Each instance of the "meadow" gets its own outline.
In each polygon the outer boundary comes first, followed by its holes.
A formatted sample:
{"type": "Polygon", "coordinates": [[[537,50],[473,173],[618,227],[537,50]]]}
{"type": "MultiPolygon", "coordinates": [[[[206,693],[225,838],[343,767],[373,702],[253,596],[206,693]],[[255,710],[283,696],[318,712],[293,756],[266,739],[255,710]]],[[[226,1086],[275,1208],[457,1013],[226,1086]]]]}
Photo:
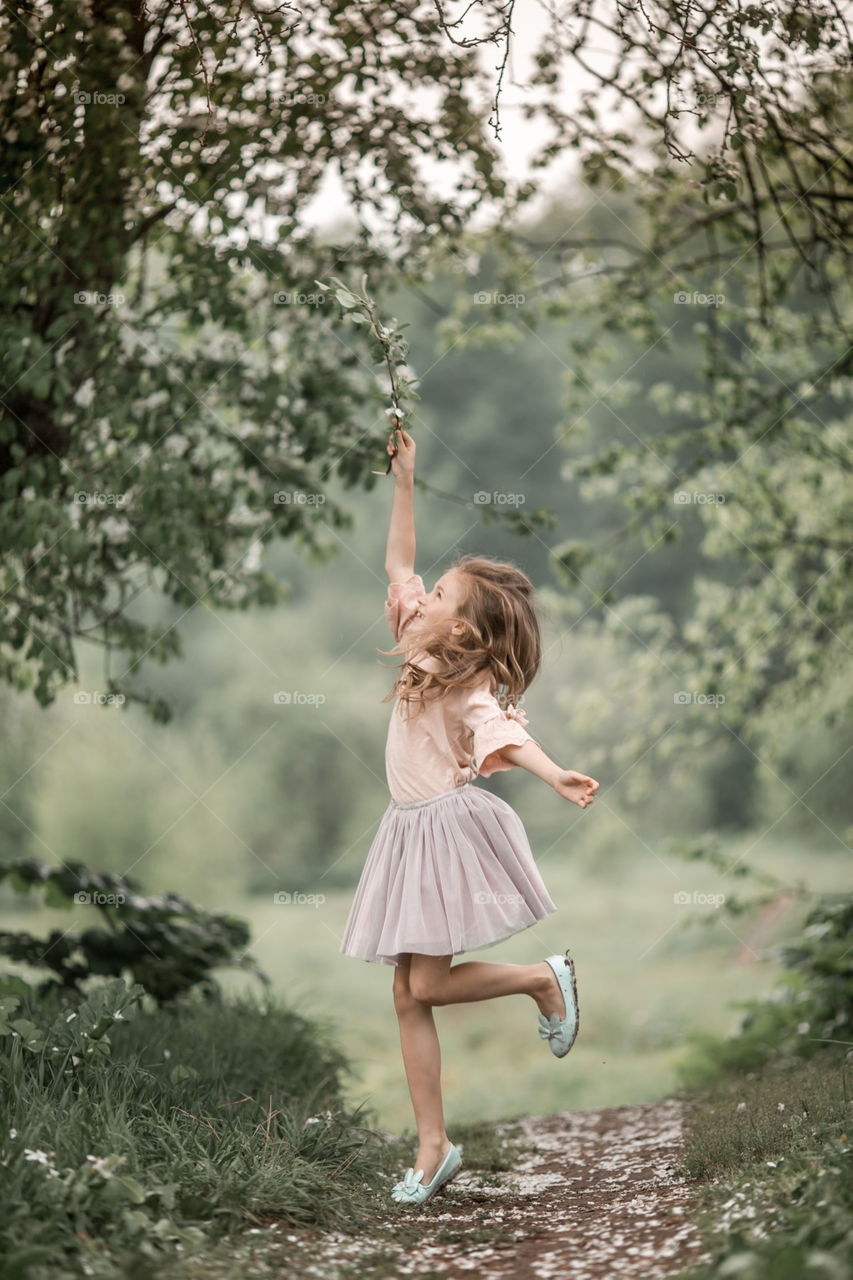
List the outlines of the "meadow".
{"type": "MultiPolygon", "coordinates": [[[[659,1099],[677,1090],[679,1066],[690,1053],[694,1032],[732,1034],[740,1021],[738,1002],[770,994],[782,969],[772,956],[772,946],[795,935],[804,911],[796,899],[768,926],[761,909],[733,918],[706,898],[732,891],[731,879],[705,866],[690,866],[633,835],[613,814],[596,830],[591,826],[573,841],[564,836],[540,860],[540,870],[559,909],[541,923],[492,947],[457,958],[530,963],[570,948],[576,963],[581,1016],[579,1037],[568,1060],[555,1062],[538,1037],[535,1005],[524,996],[435,1009],[441,1044],[447,1125],[659,1099]],[[624,832],[624,850],[614,853],[615,827],[624,832]],[[690,895],[691,902],[674,902],[677,893],[690,895]]],[[[411,1128],[411,1113],[391,995],[393,968],[340,955],[338,948],[353,890],[324,888],[322,877],[304,889],[326,901],[276,903],[273,895],[239,896],[209,904],[247,919],[251,928],[251,953],[271,979],[273,992],[290,1008],[318,1024],[351,1064],[352,1074],[343,1081],[348,1104],[361,1105],[376,1126],[399,1135],[411,1128]]],[[[829,847],[813,852],[806,864],[798,841],[743,834],[720,845],[732,861],[749,849],[748,861],[788,883],[799,881],[821,892],[850,888],[850,861],[829,847]]],[[[41,909],[17,916],[17,925],[37,934],[93,916],[76,906],[68,915],[41,909]]],[[[235,995],[259,982],[223,968],[217,973],[224,991],[235,995]]],[[[531,827],[535,797],[516,792],[512,802],[531,827]]],[[[1,928],[11,927],[14,913],[7,909],[0,914],[1,928]]]]}

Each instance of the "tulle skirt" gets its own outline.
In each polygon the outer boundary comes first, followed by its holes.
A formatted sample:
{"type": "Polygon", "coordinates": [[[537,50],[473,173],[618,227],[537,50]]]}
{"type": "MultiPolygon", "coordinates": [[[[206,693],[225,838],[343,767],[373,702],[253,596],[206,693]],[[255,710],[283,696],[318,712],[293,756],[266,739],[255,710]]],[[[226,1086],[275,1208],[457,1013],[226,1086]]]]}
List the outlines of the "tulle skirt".
{"type": "Polygon", "coordinates": [[[353,901],[340,946],[341,953],[367,961],[397,965],[402,954],[453,955],[491,945],[542,920],[556,908],[537,869],[522,821],[509,804],[486,790],[468,784],[412,804],[390,802],[371,845],[353,901]]]}

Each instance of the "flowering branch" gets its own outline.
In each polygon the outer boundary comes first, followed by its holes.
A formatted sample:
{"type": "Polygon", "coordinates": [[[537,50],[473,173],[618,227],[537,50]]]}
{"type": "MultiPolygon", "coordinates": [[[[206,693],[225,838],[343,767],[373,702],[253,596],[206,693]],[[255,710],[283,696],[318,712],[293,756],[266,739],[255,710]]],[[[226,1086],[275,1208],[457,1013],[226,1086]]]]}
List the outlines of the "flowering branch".
{"type": "MultiPolygon", "coordinates": [[[[335,286],[334,292],[346,315],[353,323],[367,325],[369,330],[377,340],[382,350],[382,360],[378,363],[384,363],[389,381],[391,405],[385,412],[391,419],[392,428],[400,425],[407,412],[403,405],[404,401],[420,399],[414,389],[419,380],[408,376],[409,371],[406,361],[408,345],[401,332],[408,324],[400,325],[394,316],[389,327],[381,323],[375,302],[367,293],[367,277],[365,273],[362,277],[362,294],[358,292],[337,278],[332,276],[332,286],[316,281],[319,287],[328,292],[335,286]]],[[[373,474],[386,475],[390,472],[393,455],[389,455],[385,472],[374,470],[373,474]]]]}

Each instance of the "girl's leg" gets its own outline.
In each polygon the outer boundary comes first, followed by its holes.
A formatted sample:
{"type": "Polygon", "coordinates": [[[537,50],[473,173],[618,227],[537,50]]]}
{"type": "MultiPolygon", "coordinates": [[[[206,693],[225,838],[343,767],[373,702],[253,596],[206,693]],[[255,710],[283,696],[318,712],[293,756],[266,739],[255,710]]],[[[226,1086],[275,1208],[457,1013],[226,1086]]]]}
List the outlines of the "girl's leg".
{"type": "MultiPolygon", "coordinates": [[[[395,968],[393,990],[395,1007],[399,1025],[402,1054],[418,1132],[419,1145],[413,1166],[415,1170],[424,1169],[423,1183],[430,1182],[447,1149],[449,1140],[445,1131],[440,1082],[441,1063],[439,1042],[431,1007],[415,998],[409,986],[411,955],[405,954],[395,968]]],[[[440,957],[447,963],[451,957],[440,957]]]]}
{"type": "Polygon", "coordinates": [[[565,1018],[565,1003],[557,980],[550,966],[545,961],[529,965],[502,964],[489,962],[464,962],[451,967],[449,961],[452,957],[412,955],[409,973],[410,990],[416,999],[429,1006],[478,1001],[510,994],[525,994],[534,999],[540,1011],[548,1017],[553,1012],[565,1018]]]}
{"type": "Polygon", "coordinates": [[[440,1048],[432,1011],[432,1005],[473,1001],[519,993],[531,996],[545,1015],[555,1012],[565,1017],[565,1004],[557,981],[549,965],[543,962],[527,966],[468,961],[451,968],[452,956],[429,956],[406,953],[395,968],[393,992],[400,1031],[401,1046],[419,1137],[419,1146],[413,1168],[424,1169],[424,1182],[429,1183],[446,1150],[449,1140],[445,1131],[440,1083],[440,1048]]]}

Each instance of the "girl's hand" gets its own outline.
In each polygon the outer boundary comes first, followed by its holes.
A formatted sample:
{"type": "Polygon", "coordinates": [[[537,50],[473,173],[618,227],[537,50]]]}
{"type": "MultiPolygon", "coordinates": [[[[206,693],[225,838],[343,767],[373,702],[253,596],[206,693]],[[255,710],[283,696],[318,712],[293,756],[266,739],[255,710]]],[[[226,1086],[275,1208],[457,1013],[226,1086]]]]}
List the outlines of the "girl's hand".
{"type": "Polygon", "coordinates": [[[415,442],[409,433],[400,426],[391,430],[387,447],[387,452],[392,455],[391,466],[395,478],[399,478],[414,475],[416,448],[415,442]]]}
{"type": "Polygon", "coordinates": [[[553,787],[560,795],[584,808],[591,804],[600,784],[595,780],[587,776],[571,770],[561,771],[553,787]]]}

